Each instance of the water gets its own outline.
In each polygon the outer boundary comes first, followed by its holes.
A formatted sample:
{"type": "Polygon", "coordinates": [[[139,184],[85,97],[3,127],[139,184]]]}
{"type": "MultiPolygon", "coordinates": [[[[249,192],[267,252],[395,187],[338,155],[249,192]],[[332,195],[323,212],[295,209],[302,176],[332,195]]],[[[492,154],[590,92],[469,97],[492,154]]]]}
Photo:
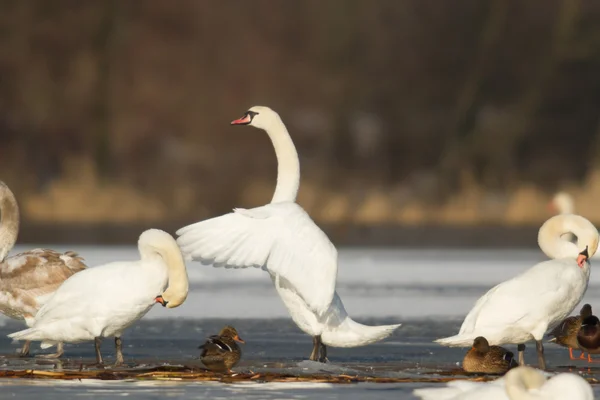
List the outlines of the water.
{"type": "MultiPolygon", "coordinates": [[[[340,253],[338,291],[350,315],[361,323],[378,324],[402,322],[403,326],[391,337],[383,342],[360,348],[328,350],[331,364],[324,366],[306,361],[312,346],[311,339],[298,330],[289,318],[265,272],[258,270],[223,270],[192,263],[188,265],[191,286],[187,301],[177,309],[166,309],[156,306],[147,316],[124,334],[124,353],[129,366],[170,364],[200,366],[197,347],[209,335],[216,333],[225,324],[233,324],[245,340],[243,360],[236,370],[241,372],[271,370],[304,373],[323,368],[333,373],[368,374],[376,376],[422,376],[458,368],[466,349],[445,348],[432,343],[434,339],[455,334],[476,299],[497,283],[514,276],[544,258],[540,251],[456,250],[398,250],[342,249],[340,253]]],[[[4,378],[2,395],[30,399],[44,395],[44,399],[61,399],[74,397],[113,398],[123,396],[134,399],[169,398],[208,398],[275,399],[287,398],[412,399],[411,390],[433,384],[351,384],[347,385],[274,383],[256,384],[185,383],[177,382],[46,381],[4,378]]],[[[138,256],[134,247],[79,247],[71,248],[83,255],[90,266],[114,260],[134,260],[138,256]]],[[[568,350],[549,344],[547,348],[547,359],[551,369],[563,371],[571,369],[588,375],[596,373],[596,367],[589,369],[586,362],[568,360],[568,350]]],[[[93,344],[66,345],[67,366],[91,363],[93,359],[93,344]]],[[[0,322],[0,354],[14,353],[16,346],[5,335],[23,327],[19,322],[3,318],[0,322]]],[[[54,369],[54,365],[28,359],[7,358],[0,361],[0,369],[42,368],[54,369]]],[[[600,305],[600,274],[592,273],[589,289],[583,301],[600,305]]],[[[111,362],[114,351],[112,341],[106,340],[102,348],[107,362],[111,362]]],[[[530,345],[526,352],[526,360],[535,364],[535,348],[530,345]]],[[[70,248],[53,246],[59,251],[70,248]]],[[[34,345],[33,352],[41,351],[34,345]]]]}

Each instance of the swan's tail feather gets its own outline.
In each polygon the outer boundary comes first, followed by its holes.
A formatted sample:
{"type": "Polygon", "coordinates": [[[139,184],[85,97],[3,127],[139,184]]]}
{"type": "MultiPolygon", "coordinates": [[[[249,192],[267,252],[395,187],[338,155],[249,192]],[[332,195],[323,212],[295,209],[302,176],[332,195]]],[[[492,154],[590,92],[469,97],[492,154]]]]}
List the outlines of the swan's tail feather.
{"type": "Polygon", "coordinates": [[[463,335],[459,334],[454,336],[438,339],[434,341],[434,342],[439,344],[443,346],[452,347],[467,347],[472,346],[474,338],[476,337],[468,335],[463,335]]]}
{"type": "Polygon", "coordinates": [[[58,342],[50,341],[42,341],[40,345],[41,350],[42,349],[46,349],[54,346],[57,345],[58,342]]]}
{"type": "Polygon", "coordinates": [[[13,339],[16,340],[36,340],[38,337],[38,333],[39,333],[37,328],[29,328],[24,330],[13,333],[8,335],[8,337],[13,339]]]}
{"type": "Polygon", "coordinates": [[[358,323],[348,316],[343,323],[333,328],[328,328],[321,334],[321,338],[324,344],[336,347],[355,347],[362,346],[377,342],[386,338],[393,334],[402,324],[398,324],[377,326],[369,326],[358,323]]]}

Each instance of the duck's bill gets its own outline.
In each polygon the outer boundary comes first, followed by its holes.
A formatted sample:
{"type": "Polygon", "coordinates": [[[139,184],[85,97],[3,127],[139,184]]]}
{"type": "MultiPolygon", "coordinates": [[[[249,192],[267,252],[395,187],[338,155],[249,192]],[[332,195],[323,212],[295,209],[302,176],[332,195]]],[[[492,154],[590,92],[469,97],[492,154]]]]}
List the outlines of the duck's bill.
{"type": "Polygon", "coordinates": [[[251,121],[251,117],[249,114],[245,114],[244,116],[231,122],[231,125],[245,125],[250,123],[251,121]]]}
{"type": "Polygon", "coordinates": [[[238,336],[235,336],[233,339],[238,342],[240,343],[244,343],[245,345],[245,341],[238,336]]]}

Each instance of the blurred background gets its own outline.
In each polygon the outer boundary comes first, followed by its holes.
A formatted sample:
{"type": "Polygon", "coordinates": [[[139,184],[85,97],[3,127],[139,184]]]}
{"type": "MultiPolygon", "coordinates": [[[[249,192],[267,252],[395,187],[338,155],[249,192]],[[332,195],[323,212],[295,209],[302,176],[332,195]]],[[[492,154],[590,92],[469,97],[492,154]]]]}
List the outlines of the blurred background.
{"type": "Polygon", "coordinates": [[[268,203],[274,190],[277,163],[267,135],[255,129],[228,125],[252,105],[266,105],[278,111],[291,133],[301,158],[302,180],[298,201],[335,241],[342,245],[496,245],[500,243],[534,245],[538,225],[560,209],[546,207],[559,190],[569,194],[560,204],[600,223],[600,118],[600,3],[590,0],[462,0],[444,3],[434,0],[297,0],[179,0],[175,3],[158,0],[0,0],[0,176],[17,195],[23,220],[20,242],[134,243],[141,229],[152,226],[169,230],[240,207],[248,208],[268,203]]]}

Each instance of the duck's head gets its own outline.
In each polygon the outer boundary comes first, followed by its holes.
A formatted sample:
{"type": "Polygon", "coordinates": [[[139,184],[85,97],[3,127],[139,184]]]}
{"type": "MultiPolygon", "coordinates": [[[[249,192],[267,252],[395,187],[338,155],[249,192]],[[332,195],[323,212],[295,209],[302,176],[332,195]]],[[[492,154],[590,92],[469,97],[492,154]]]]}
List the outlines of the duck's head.
{"type": "Polygon", "coordinates": [[[490,349],[489,343],[486,338],[480,336],[480,337],[475,338],[472,348],[479,352],[484,353],[488,352],[490,349]]]}
{"type": "Polygon", "coordinates": [[[231,125],[248,125],[265,130],[275,121],[279,119],[279,115],[274,111],[268,107],[264,106],[254,106],[247,110],[242,117],[231,122],[231,125]]]}
{"type": "Polygon", "coordinates": [[[596,316],[592,315],[583,319],[581,327],[591,326],[595,326],[600,324],[600,321],[596,316]]]}
{"type": "Polygon", "coordinates": [[[580,316],[584,318],[584,319],[589,317],[592,316],[592,308],[590,304],[586,304],[581,308],[580,312],[580,316]]]}
{"type": "Polygon", "coordinates": [[[227,325],[220,331],[219,336],[226,337],[230,338],[240,343],[245,343],[245,341],[239,337],[239,335],[237,331],[234,327],[227,325]]]}

